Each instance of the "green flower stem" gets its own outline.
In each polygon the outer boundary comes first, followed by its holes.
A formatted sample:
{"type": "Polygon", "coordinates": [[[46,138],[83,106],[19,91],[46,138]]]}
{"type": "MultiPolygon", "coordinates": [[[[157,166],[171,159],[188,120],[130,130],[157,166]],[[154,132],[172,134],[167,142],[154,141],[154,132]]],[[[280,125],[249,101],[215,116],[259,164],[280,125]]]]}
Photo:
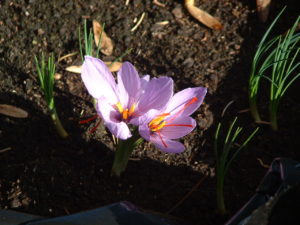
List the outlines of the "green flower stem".
{"type": "Polygon", "coordinates": [[[68,136],[68,134],[63,127],[63,126],[58,116],[55,108],[54,107],[51,111],[50,109],[51,117],[51,118],[58,133],[60,137],[65,138],[69,137],[68,136]]]}
{"type": "Polygon", "coordinates": [[[254,99],[250,97],[249,101],[250,111],[252,116],[256,123],[259,123],[261,120],[261,118],[258,111],[256,99],[254,99]]]}
{"type": "Polygon", "coordinates": [[[130,138],[126,140],[118,140],[118,145],[115,154],[115,156],[112,168],[112,174],[117,175],[115,176],[120,176],[121,174],[125,169],[128,163],[130,156],[132,153],[135,147],[143,141],[143,139],[141,138],[136,134],[130,138]]]}
{"type": "Polygon", "coordinates": [[[218,173],[219,177],[217,179],[217,186],[216,191],[217,201],[217,205],[218,213],[222,215],[225,215],[227,213],[225,205],[224,196],[224,179],[221,178],[224,177],[224,174],[218,173]]]}
{"type": "MultiPolygon", "coordinates": [[[[269,112],[270,118],[270,124],[273,131],[278,131],[277,115],[277,107],[270,107],[270,114],[269,112]]],[[[272,106],[272,104],[269,105],[272,106]]]]}

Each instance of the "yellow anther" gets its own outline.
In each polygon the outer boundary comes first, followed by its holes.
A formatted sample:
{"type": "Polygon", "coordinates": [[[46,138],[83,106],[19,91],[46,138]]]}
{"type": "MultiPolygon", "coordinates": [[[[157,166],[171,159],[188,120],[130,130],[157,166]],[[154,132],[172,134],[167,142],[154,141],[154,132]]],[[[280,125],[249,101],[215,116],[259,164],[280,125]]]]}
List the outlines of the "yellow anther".
{"type": "Polygon", "coordinates": [[[158,117],[152,120],[148,125],[152,132],[153,131],[157,131],[161,129],[165,126],[166,122],[164,120],[165,116],[162,116],[158,117]]]}
{"type": "Polygon", "coordinates": [[[161,123],[156,125],[152,127],[151,126],[151,131],[157,131],[161,129],[165,126],[166,122],[165,121],[161,122],[161,123]]]}
{"type": "Polygon", "coordinates": [[[119,102],[115,105],[117,109],[120,113],[123,113],[124,110],[120,102],[119,102]]]}
{"type": "Polygon", "coordinates": [[[130,107],[128,115],[131,116],[134,112],[135,108],[135,104],[131,104],[133,105],[130,107]]]}
{"type": "Polygon", "coordinates": [[[152,125],[155,126],[160,123],[164,120],[164,117],[158,117],[154,119],[148,124],[149,126],[150,128],[152,125]]]}
{"type": "Polygon", "coordinates": [[[132,104],[132,105],[128,111],[127,107],[125,110],[119,101],[116,105],[115,103],[115,106],[114,106],[116,110],[118,110],[121,115],[123,120],[127,120],[134,112],[135,108],[135,104],[132,104]]]}

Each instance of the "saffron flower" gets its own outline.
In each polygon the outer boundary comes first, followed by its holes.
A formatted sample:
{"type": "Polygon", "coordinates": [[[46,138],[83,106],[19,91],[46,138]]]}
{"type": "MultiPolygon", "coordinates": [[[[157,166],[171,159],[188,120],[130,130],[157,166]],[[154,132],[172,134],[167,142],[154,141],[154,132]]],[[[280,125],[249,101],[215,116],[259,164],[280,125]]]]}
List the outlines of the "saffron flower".
{"type": "Polygon", "coordinates": [[[88,91],[97,101],[96,109],[101,118],[103,119],[104,123],[113,135],[123,140],[130,138],[132,135],[130,130],[128,124],[138,125],[140,122],[140,118],[152,109],[157,110],[161,110],[167,103],[170,99],[173,93],[173,80],[167,77],[163,77],[150,79],[148,75],[141,78],[139,77],[138,73],[132,64],[128,62],[124,62],[121,68],[117,74],[117,84],[109,69],[104,62],[96,58],[89,56],[85,56],[85,60],[82,69],[81,77],[88,91]]]}
{"type": "Polygon", "coordinates": [[[164,110],[150,110],[143,118],[143,124],[139,126],[139,132],[142,137],[148,141],[153,143],[156,147],[165,152],[172,153],[178,153],[183,152],[185,148],[183,144],[172,139],[177,139],[182,137],[186,135],[192,131],[196,126],[196,121],[189,116],[197,110],[197,109],[202,103],[208,89],[201,87],[196,88],[188,88],[181,91],[177,93],[172,97],[170,101],[166,106],[164,110]]]}

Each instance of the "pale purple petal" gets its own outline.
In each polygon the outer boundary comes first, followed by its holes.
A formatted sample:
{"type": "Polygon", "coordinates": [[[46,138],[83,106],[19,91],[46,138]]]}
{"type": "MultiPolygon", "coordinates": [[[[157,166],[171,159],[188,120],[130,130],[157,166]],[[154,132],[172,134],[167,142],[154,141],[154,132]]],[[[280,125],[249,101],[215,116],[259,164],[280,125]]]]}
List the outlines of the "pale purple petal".
{"type": "Polygon", "coordinates": [[[146,75],[142,77],[141,80],[141,87],[142,93],[143,93],[147,86],[150,80],[150,76],[148,75],[146,75]]]}
{"type": "Polygon", "coordinates": [[[126,123],[120,120],[120,114],[108,101],[108,100],[103,97],[102,97],[98,100],[97,105],[97,109],[98,113],[101,117],[103,119],[104,123],[113,135],[117,136],[116,137],[124,140],[130,137],[131,137],[131,133],[126,123]]]}
{"type": "Polygon", "coordinates": [[[148,123],[145,123],[139,126],[139,133],[145,140],[150,141],[150,130],[148,126],[148,123]]]}
{"type": "Polygon", "coordinates": [[[170,113],[173,115],[179,116],[186,117],[190,115],[198,109],[198,108],[202,103],[207,91],[207,89],[202,87],[198,87],[194,88],[188,88],[181,91],[175,94],[172,98],[168,104],[167,108],[165,110],[166,113],[170,113]]]}
{"type": "Polygon", "coordinates": [[[184,117],[186,118],[179,117],[181,118],[177,118],[169,123],[166,120],[166,124],[160,131],[161,135],[166,138],[169,139],[176,139],[184,136],[191,132],[196,126],[196,122],[193,118],[189,117],[184,117]]]}
{"type": "Polygon", "coordinates": [[[139,114],[143,114],[150,110],[150,109],[154,109],[159,110],[165,107],[168,102],[173,94],[173,81],[171,78],[165,77],[161,77],[159,78],[154,78],[150,80],[146,88],[144,93],[141,97],[138,103],[138,109],[137,109],[139,114]]]}
{"type": "Polygon", "coordinates": [[[159,110],[152,109],[150,110],[146,113],[139,116],[137,116],[133,117],[130,121],[130,123],[137,126],[141,125],[145,123],[148,124],[151,120],[155,118],[156,115],[159,115],[163,113],[159,110]]]}
{"type": "Polygon", "coordinates": [[[110,131],[113,135],[120,139],[125,140],[131,137],[132,136],[130,131],[126,123],[122,121],[123,122],[116,123],[110,122],[106,122],[105,125],[110,131]]]}
{"type": "Polygon", "coordinates": [[[150,142],[152,142],[156,147],[165,152],[170,153],[180,153],[184,151],[185,150],[185,146],[180,142],[168,139],[163,138],[165,137],[161,137],[156,133],[150,136],[150,142]]]}
{"type": "Polygon", "coordinates": [[[116,103],[118,99],[116,93],[116,83],[111,73],[105,64],[105,63],[98,59],[90,56],[85,56],[85,60],[82,67],[82,71],[81,76],[84,83],[88,91],[94,98],[98,99],[102,96],[104,96],[111,102],[116,103]]]}
{"type": "Polygon", "coordinates": [[[120,122],[121,115],[120,114],[114,107],[106,98],[102,96],[97,102],[97,106],[96,108],[98,113],[102,118],[104,121],[105,122],[120,122]]]}
{"type": "Polygon", "coordinates": [[[124,108],[126,108],[130,107],[133,102],[134,104],[134,102],[139,94],[141,86],[140,81],[141,83],[140,78],[136,70],[132,64],[128,62],[124,62],[121,68],[118,73],[118,84],[119,98],[124,108]]]}

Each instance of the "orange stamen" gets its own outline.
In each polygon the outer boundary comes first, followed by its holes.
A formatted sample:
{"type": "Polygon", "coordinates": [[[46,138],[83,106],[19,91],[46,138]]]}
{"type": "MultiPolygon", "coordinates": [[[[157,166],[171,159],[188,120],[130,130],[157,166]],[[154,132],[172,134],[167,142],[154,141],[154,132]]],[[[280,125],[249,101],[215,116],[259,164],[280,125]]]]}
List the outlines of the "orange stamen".
{"type": "Polygon", "coordinates": [[[129,109],[125,109],[122,113],[122,118],[125,120],[127,120],[129,115],[128,110],[129,109]]]}
{"type": "Polygon", "coordinates": [[[119,111],[119,112],[122,116],[123,121],[124,120],[128,120],[127,119],[134,114],[135,107],[135,103],[134,105],[133,103],[129,110],[126,108],[125,110],[119,101],[118,103],[114,105],[115,109],[119,111]]]}

